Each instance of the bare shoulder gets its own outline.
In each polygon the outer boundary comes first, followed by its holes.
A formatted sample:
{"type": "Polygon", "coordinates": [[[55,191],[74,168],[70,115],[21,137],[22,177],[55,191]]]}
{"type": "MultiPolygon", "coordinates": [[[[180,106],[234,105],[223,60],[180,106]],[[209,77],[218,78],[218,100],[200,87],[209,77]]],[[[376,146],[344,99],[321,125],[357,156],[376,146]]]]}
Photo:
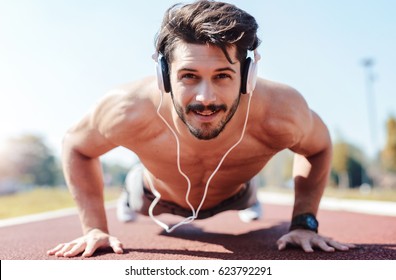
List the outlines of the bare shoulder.
{"type": "Polygon", "coordinates": [[[258,94],[268,105],[267,112],[273,114],[279,113],[279,109],[286,112],[278,116],[292,115],[296,114],[300,116],[301,110],[309,110],[308,106],[303,96],[294,88],[288,85],[268,80],[260,79],[258,83],[258,94]],[[286,111],[282,109],[287,109],[286,111]]]}
{"type": "Polygon", "coordinates": [[[83,118],[66,132],[63,142],[64,150],[73,150],[89,157],[97,157],[118,146],[122,146],[135,140],[147,130],[140,128],[148,123],[155,114],[154,103],[156,102],[155,97],[157,92],[155,78],[149,78],[136,82],[118,87],[110,91],[94,105],[94,106],[83,118]]]}
{"type": "Polygon", "coordinates": [[[312,120],[312,113],[305,99],[297,90],[290,86],[284,84],[262,79],[259,79],[254,94],[257,102],[254,102],[255,110],[259,113],[254,116],[260,125],[259,128],[262,136],[266,142],[271,142],[271,145],[280,146],[284,148],[290,147],[300,139],[305,132],[304,130],[312,120]]]}
{"type": "Polygon", "coordinates": [[[146,126],[155,115],[155,104],[157,102],[158,91],[155,78],[149,77],[136,82],[123,85],[110,90],[96,105],[92,113],[91,118],[93,124],[103,136],[118,145],[122,145],[124,141],[132,136],[136,136],[142,127],[146,126]]]}

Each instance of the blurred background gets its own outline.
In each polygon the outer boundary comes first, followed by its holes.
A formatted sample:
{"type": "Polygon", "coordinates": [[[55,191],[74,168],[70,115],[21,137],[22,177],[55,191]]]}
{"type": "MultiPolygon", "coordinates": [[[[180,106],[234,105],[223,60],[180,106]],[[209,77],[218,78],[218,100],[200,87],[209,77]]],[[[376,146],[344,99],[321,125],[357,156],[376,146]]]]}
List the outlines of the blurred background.
{"type": "MultiPolygon", "coordinates": [[[[112,87],[154,74],[154,63],[151,58],[154,48],[154,37],[160,25],[164,11],[176,1],[158,1],[150,0],[138,1],[116,0],[111,1],[75,0],[0,0],[0,196],[0,218],[9,216],[10,206],[3,199],[38,190],[66,190],[60,164],[61,141],[66,130],[77,121],[112,87]]],[[[229,0],[255,17],[260,25],[259,33],[262,43],[259,49],[262,56],[259,67],[259,76],[290,85],[302,93],[312,109],[320,115],[329,127],[334,145],[334,158],[329,189],[336,193],[353,190],[367,198],[395,200],[396,186],[396,30],[396,1],[378,0],[323,1],[311,0],[229,0]]],[[[137,158],[133,153],[121,147],[102,157],[106,186],[121,186],[127,171],[137,158]]],[[[262,186],[292,189],[291,172],[292,154],[285,151],[273,159],[260,176],[262,186]]],[[[13,201],[10,205],[22,209],[27,208],[27,203],[13,201]]],[[[53,194],[46,201],[56,199],[53,194]]]]}

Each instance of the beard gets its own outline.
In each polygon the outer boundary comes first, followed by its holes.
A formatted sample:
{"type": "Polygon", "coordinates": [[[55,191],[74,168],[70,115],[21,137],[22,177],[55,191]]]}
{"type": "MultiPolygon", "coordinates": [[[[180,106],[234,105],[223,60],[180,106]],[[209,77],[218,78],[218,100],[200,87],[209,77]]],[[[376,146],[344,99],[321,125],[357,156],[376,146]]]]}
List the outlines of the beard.
{"type": "Polygon", "coordinates": [[[175,102],[172,92],[171,94],[172,100],[176,111],[179,117],[187,127],[193,136],[200,140],[208,140],[216,138],[224,129],[235,113],[238,107],[240,100],[240,94],[234,101],[231,106],[229,110],[225,104],[220,105],[216,105],[212,104],[207,106],[200,104],[188,104],[185,110],[178,104],[175,102]],[[219,112],[221,111],[228,112],[217,124],[207,123],[202,123],[200,127],[196,127],[189,123],[186,116],[190,113],[199,112],[205,112],[203,111],[219,112]]]}

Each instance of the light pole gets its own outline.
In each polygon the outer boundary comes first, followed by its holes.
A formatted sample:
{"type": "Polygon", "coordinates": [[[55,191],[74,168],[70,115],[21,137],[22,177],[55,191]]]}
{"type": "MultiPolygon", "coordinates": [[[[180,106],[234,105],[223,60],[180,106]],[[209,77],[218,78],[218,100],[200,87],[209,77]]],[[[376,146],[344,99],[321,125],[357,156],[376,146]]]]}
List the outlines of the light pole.
{"type": "MultiPolygon", "coordinates": [[[[375,106],[374,85],[375,78],[374,74],[373,69],[375,62],[373,58],[366,58],[362,60],[362,66],[364,67],[366,74],[366,84],[367,106],[368,118],[371,147],[374,154],[374,160],[376,155],[377,143],[377,132],[376,121],[377,119],[375,106]]],[[[362,172],[362,185],[366,185],[364,183],[363,169],[362,172]]],[[[366,165],[366,169],[369,166],[363,163],[363,166],[366,165]]]]}
{"type": "Polygon", "coordinates": [[[370,131],[371,145],[375,153],[377,146],[377,134],[376,121],[377,117],[376,117],[374,89],[374,85],[375,77],[373,72],[374,60],[371,58],[367,58],[362,61],[362,64],[366,71],[366,87],[367,103],[369,127],[370,131]]]}

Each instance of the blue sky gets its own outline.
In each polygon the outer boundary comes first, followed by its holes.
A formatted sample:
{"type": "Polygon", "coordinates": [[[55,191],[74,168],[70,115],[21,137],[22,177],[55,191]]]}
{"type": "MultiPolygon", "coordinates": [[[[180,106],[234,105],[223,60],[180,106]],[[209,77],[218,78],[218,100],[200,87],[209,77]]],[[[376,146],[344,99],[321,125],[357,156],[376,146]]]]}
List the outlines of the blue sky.
{"type": "MultiPolygon", "coordinates": [[[[137,1],[115,0],[111,1],[75,0],[64,1],[28,0],[0,0],[0,140],[24,133],[34,133],[42,135],[54,151],[59,154],[61,140],[65,131],[88,111],[102,95],[114,86],[154,74],[154,62],[150,59],[154,49],[153,42],[165,9],[177,1],[157,1],[151,0],[137,1]]],[[[262,43],[259,49],[262,56],[259,67],[259,76],[291,85],[302,93],[310,105],[326,122],[334,139],[341,137],[361,148],[369,154],[383,145],[385,138],[385,120],[391,115],[396,116],[396,16],[396,1],[377,0],[327,1],[302,0],[298,1],[274,0],[235,0],[227,2],[233,3],[255,16],[260,26],[259,33],[262,43]],[[375,62],[373,69],[375,77],[373,95],[369,101],[366,91],[365,70],[360,61],[368,57],[374,58],[375,62]],[[369,119],[374,121],[376,134],[372,137],[369,119]],[[376,113],[369,116],[368,107],[376,113]]],[[[120,148],[108,158],[124,160],[131,155],[120,148]]]]}

